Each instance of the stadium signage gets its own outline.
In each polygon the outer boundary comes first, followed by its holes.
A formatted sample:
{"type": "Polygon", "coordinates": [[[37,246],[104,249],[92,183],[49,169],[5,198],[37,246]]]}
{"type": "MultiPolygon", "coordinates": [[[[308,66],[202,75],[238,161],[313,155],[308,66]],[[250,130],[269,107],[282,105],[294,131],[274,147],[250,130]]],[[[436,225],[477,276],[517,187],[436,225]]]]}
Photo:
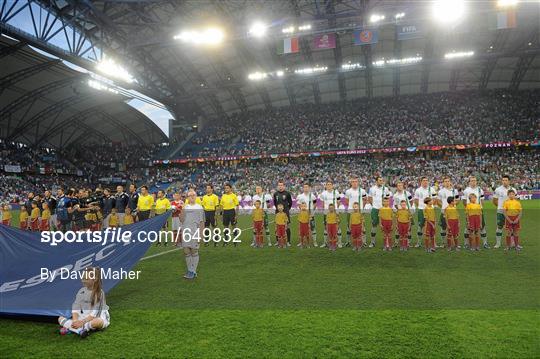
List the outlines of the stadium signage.
{"type": "Polygon", "coordinates": [[[420,38],[423,36],[420,27],[417,25],[407,24],[405,25],[400,25],[396,26],[396,28],[397,36],[398,40],[406,40],[420,38]]]}
{"type": "Polygon", "coordinates": [[[527,146],[538,146],[538,141],[516,141],[514,142],[497,142],[482,144],[468,144],[446,145],[427,145],[411,147],[370,148],[343,150],[334,150],[310,152],[300,152],[272,154],[245,155],[237,156],[209,157],[185,158],[170,160],[154,160],[153,164],[157,165],[180,164],[197,162],[200,163],[216,161],[254,160],[269,158],[276,159],[281,158],[304,157],[310,157],[344,155],[358,155],[374,153],[392,153],[405,152],[428,151],[438,151],[446,149],[462,150],[474,148],[503,148],[527,146]]]}
{"type": "Polygon", "coordinates": [[[21,173],[22,171],[21,166],[17,165],[4,165],[4,171],[10,173],[21,173]]]}

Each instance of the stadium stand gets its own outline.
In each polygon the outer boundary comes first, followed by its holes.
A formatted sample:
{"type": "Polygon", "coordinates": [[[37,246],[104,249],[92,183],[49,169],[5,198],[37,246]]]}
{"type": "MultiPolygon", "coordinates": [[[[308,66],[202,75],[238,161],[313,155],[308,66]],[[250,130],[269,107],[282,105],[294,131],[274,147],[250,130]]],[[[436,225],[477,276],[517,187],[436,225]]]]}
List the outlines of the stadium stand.
{"type": "MultiPolygon", "coordinates": [[[[173,191],[177,190],[182,191],[194,187],[201,193],[207,183],[214,183],[219,194],[225,182],[233,183],[238,191],[252,193],[257,184],[268,190],[274,190],[278,180],[285,180],[288,187],[294,192],[299,192],[303,183],[308,182],[314,185],[315,190],[321,191],[324,182],[332,178],[337,188],[346,189],[351,176],[359,176],[364,186],[370,186],[378,174],[386,178],[390,186],[395,186],[396,182],[401,180],[411,187],[416,186],[420,176],[428,176],[433,183],[440,183],[442,177],[448,175],[458,187],[463,187],[469,175],[477,175],[482,188],[493,190],[503,174],[512,175],[512,183],[519,189],[527,190],[540,188],[540,172],[538,166],[540,162],[540,154],[537,147],[518,150],[512,148],[464,150],[448,150],[437,152],[394,154],[381,154],[300,158],[252,161],[222,161],[210,162],[202,166],[183,165],[150,167],[131,167],[128,171],[122,172],[105,167],[99,171],[101,177],[93,175],[53,174],[39,174],[32,168],[26,168],[23,173],[12,173],[0,172],[1,189],[0,201],[16,201],[30,191],[41,193],[47,189],[55,189],[61,186],[79,188],[109,187],[122,183],[149,184],[151,194],[159,189],[173,191]]],[[[123,148],[127,152],[115,151],[120,156],[129,157],[130,148],[123,148]]],[[[85,162],[85,166],[93,166],[97,169],[101,161],[85,162]]],[[[4,154],[17,153],[4,150],[4,154]]]]}
{"type": "Polygon", "coordinates": [[[183,148],[189,157],[208,157],[268,153],[297,152],[313,150],[360,148],[378,148],[404,146],[483,143],[518,140],[537,140],[540,133],[540,90],[513,92],[501,90],[483,92],[465,91],[457,93],[439,93],[424,95],[403,96],[398,99],[386,98],[370,100],[361,99],[344,104],[306,105],[269,111],[261,110],[236,115],[211,124],[183,148]]]}

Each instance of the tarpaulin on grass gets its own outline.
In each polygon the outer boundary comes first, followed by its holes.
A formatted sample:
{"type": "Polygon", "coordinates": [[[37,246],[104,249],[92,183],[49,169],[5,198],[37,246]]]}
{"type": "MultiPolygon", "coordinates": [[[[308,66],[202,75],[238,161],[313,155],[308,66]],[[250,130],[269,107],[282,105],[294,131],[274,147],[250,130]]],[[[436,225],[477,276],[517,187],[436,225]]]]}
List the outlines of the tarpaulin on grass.
{"type": "MultiPolygon", "coordinates": [[[[113,233],[104,231],[98,232],[107,241],[97,242],[89,242],[85,236],[81,236],[83,242],[64,242],[53,245],[42,241],[42,233],[26,231],[0,224],[0,313],[39,315],[70,315],[72,303],[78,290],[82,287],[80,275],[85,268],[91,266],[100,267],[103,280],[103,288],[107,292],[125,278],[151,245],[150,241],[144,240],[147,233],[160,231],[171,213],[167,213],[144,221],[125,226],[113,233]],[[120,240],[119,233],[124,236],[124,241],[120,240]],[[56,273],[53,280],[52,273],[56,273]]],[[[93,238],[97,238],[97,233],[93,232],[93,238]]]]}

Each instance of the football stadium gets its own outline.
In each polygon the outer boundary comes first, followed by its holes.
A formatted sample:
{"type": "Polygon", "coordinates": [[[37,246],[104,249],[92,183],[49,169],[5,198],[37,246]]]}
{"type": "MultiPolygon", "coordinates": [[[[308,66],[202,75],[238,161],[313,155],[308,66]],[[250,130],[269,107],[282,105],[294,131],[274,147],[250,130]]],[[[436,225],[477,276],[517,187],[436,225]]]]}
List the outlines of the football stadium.
{"type": "Polygon", "coordinates": [[[129,358],[154,357],[203,358],[209,357],[502,358],[540,358],[540,0],[0,0],[0,357],[38,357],[129,358]]]}

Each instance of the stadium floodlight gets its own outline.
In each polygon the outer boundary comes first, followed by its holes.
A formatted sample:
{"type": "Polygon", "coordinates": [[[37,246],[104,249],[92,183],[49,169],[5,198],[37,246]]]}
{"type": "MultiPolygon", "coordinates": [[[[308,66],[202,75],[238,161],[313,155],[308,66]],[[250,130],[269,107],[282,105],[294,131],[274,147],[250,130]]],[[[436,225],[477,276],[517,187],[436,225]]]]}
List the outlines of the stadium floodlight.
{"type": "Polygon", "coordinates": [[[222,42],[225,36],[223,30],[216,28],[212,27],[204,30],[189,30],[183,31],[178,35],[174,36],[174,40],[180,40],[184,42],[193,44],[198,45],[216,45],[222,42]]]}
{"type": "Polygon", "coordinates": [[[248,75],[248,79],[253,81],[257,81],[265,79],[267,77],[267,73],[259,72],[255,72],[248,75]]]}
{"type": "Polygon", "coordinates": [[[260,38],[266,35],[267,29],[267,25],[259,21],[257,21],[253,23],[248,32],[250,36],[260,38]]]}
{"type": "Polygon", "coordinates": [[[514,7],[518,4],[518,0],[498,0],[497,3],[497,7],[503,8],[508,7],[514,7]]]}
{"type": "Polygon", "coordinates": [[[376,23],[385,19],[385,16],[383,15],[374,14],[370,16],[370,22],[372,23],[376,23]]]}
{"type": "Polygon", "coordinates": [[[101,91],[107,91],[116,94],[120,94],[118,93],[120,92],[115,89],[110,87],[105,84],[95,80],[90,79],[88,82],[89,87],[101,91]]]}
{"type": "Polygon", "coordinates": [[[474,51],[468,51],[466,52],[456,52],[446,53],[444,56],[445,59],[453,59],[470,57],[474,55],[474,51]]]}
{"type": "Polygon", "coordinates": [[[298,27],[299,32],[300,31],[304,31],[311,30],[311,24],[305,24],[298,27]]]}
{"type": "Polygon", "coordinates": [[[345,71],[350,71],[359,69],[363,69],[366,67],[358,63],[346,63],[341,66],[341,69],[345,71]]]}
{"type": "Polygon", "coordinates": [[[280,70],[276,71],[276,76],[279,77],[283,77],[284,75],[284,71],[280,70]]]}
{"type": "Polygon", "coordinates": [[[302,75],[306,74],[310,74],[317,73],[326,72],[328,68],[326,66],[318,67],[320,66],[316,66],[314,67],[313,67],[297,69],[294,72],[297,74],[302,74],[302,75]]]}
{"type": "Polygon", "coordinates": [[[286,28],[284,28],[282,29],[282,33],[287,34],[294,33],[295,29],[295,27],[294,26],[290,26],[286,28]]]}
{"type": "Polygon", "coordinates": [[[394,18],[397,20],[402,19],[405,15],[405,13],[404,12],[400,12],[400,13],[395,14],[394,18]]]}
{"type": "Polygon", "coordinates": [[[417,57],[410,57],[398,59],[390,59],[386,61],[386,64],[393,65],[408,65],[417,63],[422,61],[423,58],[419,56],[415,56],[417,57]]]}
{"type": "Polygon", "coordinates": [[[372,65],[376,67],[381,67],[385,65],[385,61],[383,58],[382,60],[378,60],[373,62],[372,65]]]}
{"type": "Polygon", "coordinates": [[[464,15],[465,11],[465,4],[464,0],[435,0],[433,3],[433,7],[432,9],[434,18],[438,21],[442,23],[451,23],[456,21],[460,19],[464,15]]]}
{"type": "Polygon", "coordinates": [[[204,44],[214,45],[217,44],[221,43],[223,41],[224,35],[223,31],[217,28],[210,28],[203,32],[201,37],[199,41],[204,44]]]}
{"type": "Polygon", "coordinates": [[[101,73],[110,77],[116,78],[129,83],[135,82],[135,80],[127,70],[113,61],[112,59],[105,59],[98,63],[96,69],[101,73]]]}

